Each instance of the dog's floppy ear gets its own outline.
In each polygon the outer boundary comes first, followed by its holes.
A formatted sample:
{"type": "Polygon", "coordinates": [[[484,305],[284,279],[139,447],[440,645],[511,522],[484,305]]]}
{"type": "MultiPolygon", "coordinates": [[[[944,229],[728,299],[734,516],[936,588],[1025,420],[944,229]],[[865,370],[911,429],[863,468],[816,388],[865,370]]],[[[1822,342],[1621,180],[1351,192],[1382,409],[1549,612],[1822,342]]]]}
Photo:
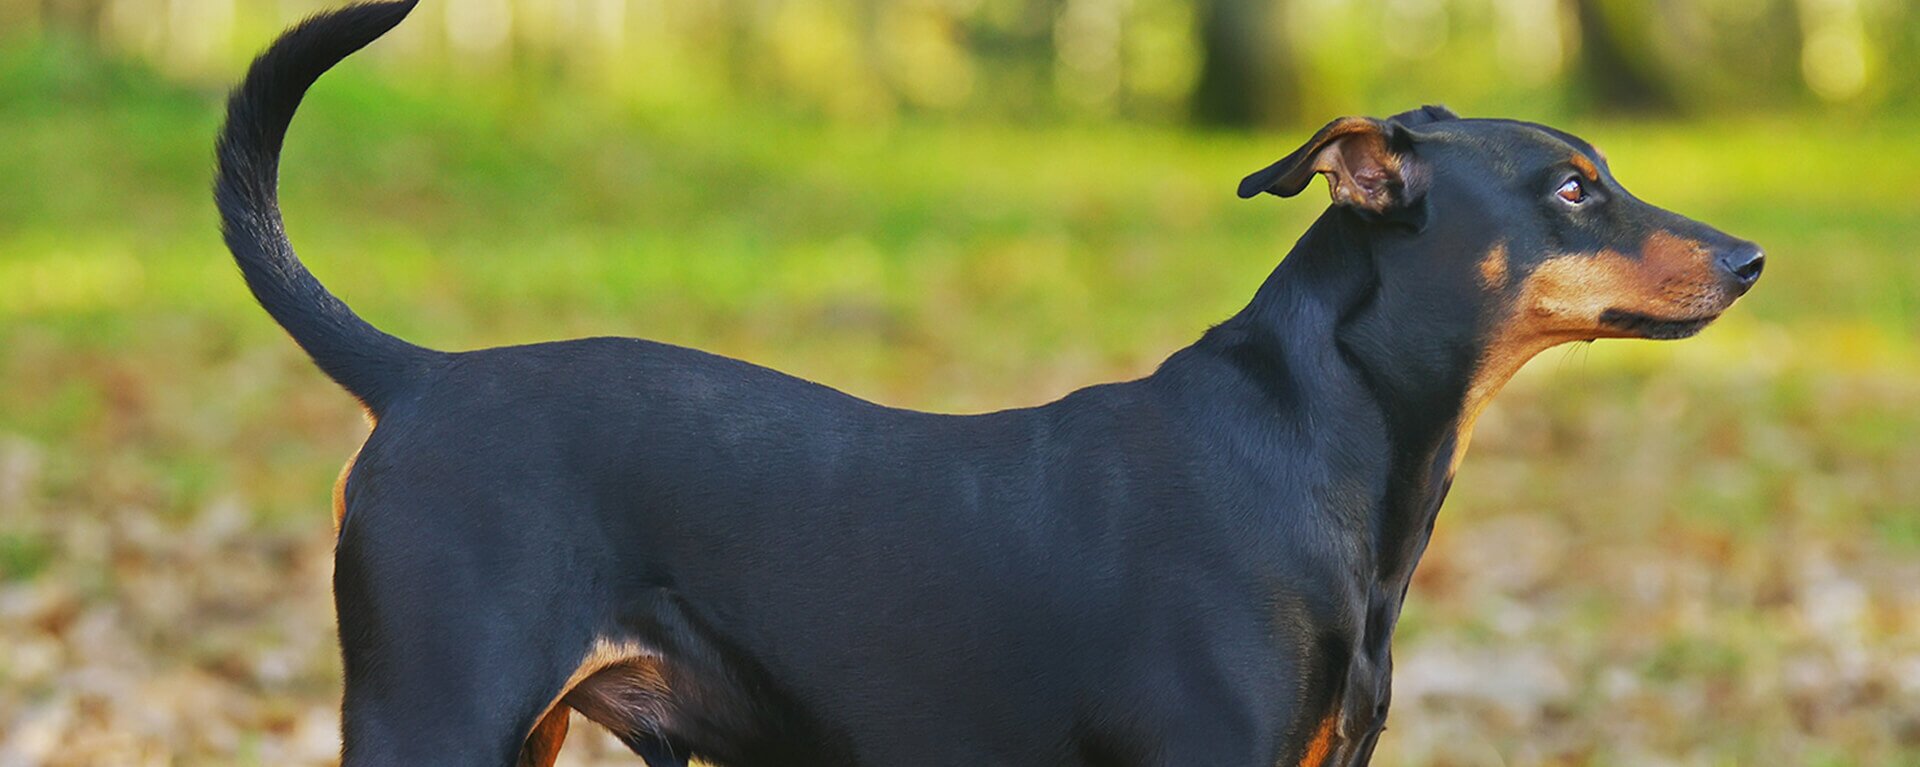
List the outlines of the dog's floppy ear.
{"type": "MultiPolygon", "coordinates": [[[[1281,160],[1245,178],[1239,186],[1239,197],[1250,198],[1264,192],[1287,198],[1299,194],[1317,173],[1327,175],[1333,203],[1382,214],[1411,201],[1416,196],[1409,160],[1413,141],[1398,120],[1385,121],[1362,117],[1347,117],[1333,121],[1316,133],[1308,142],[1281,160]]],[[[1414,112],[1430,123],[1453,115],[1442,108],[1431,107],[1414,112]]]]}

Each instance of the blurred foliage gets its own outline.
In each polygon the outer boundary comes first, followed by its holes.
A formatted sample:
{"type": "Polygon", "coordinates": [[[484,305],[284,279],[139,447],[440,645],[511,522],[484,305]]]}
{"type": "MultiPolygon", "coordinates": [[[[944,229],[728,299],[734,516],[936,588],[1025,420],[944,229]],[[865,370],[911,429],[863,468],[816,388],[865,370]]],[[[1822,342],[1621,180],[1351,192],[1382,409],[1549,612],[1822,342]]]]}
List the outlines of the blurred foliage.
{"type": "MultiPolygon", "coordinates": [[[[600,97],[656,108],[770,102],[809,115],[864,122],[910,114],[962,115],[1023,121],[1122,118],[1155,122],[1286,125],[1343,112],[1396,111],[1413,102],[1441,100],[1472,113],[1524,110],[1541,117],[1642,112],[1695,117],[1780,111],[1912,112],[1920,102],[1920,8],[1904,0],[995,0],[463,0],[426,3],[377,55],[398,72],[506,87],[545,88],[557,81],[588,85],[600,97]]],[[[69,34],[149,59],[178,77],[221,78],[285,23],[327,4],[316,0],[0,0],[0,27],[18,35],[69,34]]]]}
{"type": "MultiPolygon", "coordinates": [[[[409,339],[447,349],[594,334],[640,335],[742,356],[895,405],[968,411],[1041,402],[1085,383],[1137,375],[1241,305],[1320,208],[1316,199],[1236,201],[1233,183],[1296,145],[1303,131],[1198,132],[1184,124],[1205,57],[1192,29],[1209,9],[1145,0],[1109,5],[948,2],[885,4],[462,1],[457,8],[494,22],[454,21],[445,1],[321,83],[293,130],[284,177],[290,233],[317,273],[372,321],[409,339]],[[1065,71],[1063,29],[1078,23],[1118,35],[1122,78],[1103,102],[1065,71]]],[[[1768,278],[1721,323],[1685,343],[1611,342],[1551,351],[1525,370],[1485,417],[1418,577],[1396,645],[1396,706],[1378,765],[1897,765],[1920,759],[1920,347],[1920,151],[1911,99],[1913,12],[1897,1],[1609,3],[1294,0],[1255,8],[1288,36],[1289,77],[1263,84],[1296,100],[1250,119],[1304,122],[1444,100],[1469,113],[1548,119],[1604,146],[1618,175],[1642,196],[1765,244],[1768,278]],[[1568,23],[1585,12],[1606,20],[1619,56],[1665,95],[1628,113],[1612,107],[1568,23]],[[1858,43],[1864,80],[1807,65],[1858,43]],[[1515,47],[1548,56],[1549,68],[1512,64],[1515,47]]],[[[327,488],[364,431],[358,412],[253,305],[219,243],[206,187],[221,92],[253,50],[308,3],[0,1],[14,33],[0,40],[0,541],[0,764],[304,764],[335,758],[339,672],[332,636],[327,488]]],[[[633,763],[580,722],[566,763],[633,763]]]]}

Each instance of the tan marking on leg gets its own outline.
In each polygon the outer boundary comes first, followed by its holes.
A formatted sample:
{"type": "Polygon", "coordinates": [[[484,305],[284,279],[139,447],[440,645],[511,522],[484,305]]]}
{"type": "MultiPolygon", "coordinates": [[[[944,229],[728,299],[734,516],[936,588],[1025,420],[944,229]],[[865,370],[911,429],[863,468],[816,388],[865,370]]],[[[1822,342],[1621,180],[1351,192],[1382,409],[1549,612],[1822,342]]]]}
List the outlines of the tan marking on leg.
{"type": "Polygon", "coordinates": [[[516,767],[551,767],[557,759],[568,732],[570,709],[564,705],[557,705],[550,708],[524,742],[516,767]]]}
{"type": "MultiPolygon", "coordinates": [[[[346,508],[345,490],[348,479],[362,450],[366,447],[365,440],[348,458],[337,476],[332,495],[332,511],[333,531],[337,536],[340,532],[346,508]]],[[[363,414],[368,424],[370,434],[373,428],[377,427],[377,417],[369,410],[363,410],[363,414]]]]}
{"type": "Polygon", "coordinates": [[[1321,721],[1313,737],[1308,743],[1306,752],[1299,763],[1299,767],[1322,767],[1332,753],[1336,721],[1338,713],[1330,714],[1321,721]]]}
{"type": "Polygon", "coordinates": [[[345,490],[347,481],[364,445],[356,449],[349,457],[341,469],[333,486],[332,499],[332,515],[333,531],[337,536],[340,531],[346,507],[345,490]]]}
{"type": "Polygon", "coordinates": [[[540,736],[549,719],[559,712],[563,721],[569,708],[561,701],[586,680],[606,670],[622,666],[632,669],[635,676],[643,686],[658,691],[663,698],[667,691],[667,685],[659,667],[659,653],[634,640],[610,640],[604,637],[598,637],[558,692],[549,703],[542,717],[527,737],[528,746],[523,747],[523,755],[534,739],[540,736]]]}
{"type": "MultiPolygon", "coordinates": [[[[648,661],[645,665],[654,669],[657,676],[657,662],[660,658],[659,653],[636,641],[630,640],[611,640],[604,638],[597,638],[587,654],[569,677],[561,693],[556,700],[588,678],[613,666],[641,661],[648,661]]],[[[664,680],[660,686],[664,689],[664,680]]]]}

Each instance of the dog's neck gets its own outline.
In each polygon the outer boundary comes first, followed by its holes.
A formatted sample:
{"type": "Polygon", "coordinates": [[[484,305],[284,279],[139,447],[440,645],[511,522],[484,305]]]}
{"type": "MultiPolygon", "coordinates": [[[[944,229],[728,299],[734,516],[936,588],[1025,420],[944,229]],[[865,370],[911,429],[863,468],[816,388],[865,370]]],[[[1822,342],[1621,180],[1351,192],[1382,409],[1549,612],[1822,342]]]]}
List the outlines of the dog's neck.
{"type": "Polygon", "coordinates": [[[1421,238],[1395,235],[1338,208],[1329,210],[1303,236],[1242,312],[1208,332],[1193,348],[1169,361],[1169,367],[1205,368],[1223,361],[1239,372],[1233,378],[1283,411],[1319,446],[1328,485],[1366,490],[1365,508],[1345,509],[1346,523],[1372,561],[1361,566],[1387,591],[1403,589],[1429,538],[1434,518],[1450,484],[1454,462],[1466,438],[1467,396],[1482,358],[1475,302],[1422,300],[1433,288],[1385,274],[1377,266],[1384,261],[1421,258],[1421,238]]]}

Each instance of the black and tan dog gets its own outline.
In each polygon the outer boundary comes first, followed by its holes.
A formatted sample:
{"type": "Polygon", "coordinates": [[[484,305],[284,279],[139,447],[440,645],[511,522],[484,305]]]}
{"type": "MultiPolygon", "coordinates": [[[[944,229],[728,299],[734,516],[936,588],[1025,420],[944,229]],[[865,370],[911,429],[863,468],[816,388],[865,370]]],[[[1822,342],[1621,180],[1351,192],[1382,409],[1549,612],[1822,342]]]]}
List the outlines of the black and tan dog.
{"type": "Polygon", "coordinates": [[[259,58],[233,97],[219,148],[217,195],[228,243],[256,297],[328,375],[360,399],[377,425],[336,488],[338,621],[345,666],[344,759],[348,765],[551,764],[574,710],[609,728],[655,767],[696,759],[720,765],[1366,765],[1387,715],[1392,633],[1408,584],[1479,412],[1528,357],[1561,342],[1607,337],[1680,338],[1701,330],[1756,281],[1763,257],[1752,245],[1632,198],[1586,141],[1536,124],[1459,118],[1435,106],[1386,119],[1342,118],[1240,186],[1240,196],[1299,194],[1316,174],[1328,176],[1334,201],[1242,310],[1140,380],[1089,387],[1042,407],[960,417],[887,408],[744,362],[638,339],[602,338],[455,353],[420,348],[374,329],[326,291],[296,258],[283,232],[275,192],[282,139],[303,93],[323,71],[400,22],[412,2],[353,6],[299,25],[259,58]]]}

